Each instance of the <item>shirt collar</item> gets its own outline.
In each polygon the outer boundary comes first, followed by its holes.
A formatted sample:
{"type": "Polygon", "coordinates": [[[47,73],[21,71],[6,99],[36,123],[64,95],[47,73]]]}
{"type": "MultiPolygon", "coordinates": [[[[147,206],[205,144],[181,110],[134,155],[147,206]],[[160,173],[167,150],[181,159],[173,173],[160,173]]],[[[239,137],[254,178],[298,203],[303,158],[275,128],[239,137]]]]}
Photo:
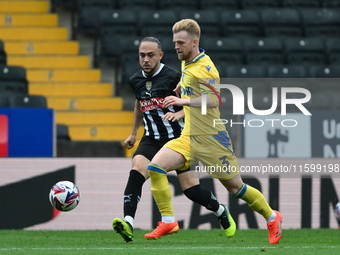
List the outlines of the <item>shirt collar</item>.
{"type": "MultiPolygon", "coordinates": [[[[152,76],[153,77],[157,75],[158,73],[159,75],[159,73],[162,69],[164,66],[164,64],[162,63],[160,63],[160,67],[159,68],[152,76]]],[[[142,71],[142,75],[146,78],[148,78],[145,74],[143,70],[142,71]]]]}
{"type": "Polygon", "coordinates": [[[195,62],[201,58],[205,56],[205,50],[201,48],[199,48],[200,53],[197,55],[191,60],[187,62],[185,62],[185,65],[188,65],[195,62]]]}

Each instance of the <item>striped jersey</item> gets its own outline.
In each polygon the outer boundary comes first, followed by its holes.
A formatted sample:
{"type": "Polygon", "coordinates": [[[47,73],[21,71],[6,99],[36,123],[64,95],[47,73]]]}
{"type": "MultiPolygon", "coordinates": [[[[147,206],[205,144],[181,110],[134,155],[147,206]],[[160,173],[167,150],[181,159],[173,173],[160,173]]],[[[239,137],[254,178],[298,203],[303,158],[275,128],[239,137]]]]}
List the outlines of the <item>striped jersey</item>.
{"type": "Polygon", "coordinates": [[[148,136],[157,140],[164,139],[170,139],[179,137],[184,126],[184,122],[183,119],[174,122],[170,121],[164,121],[160,118],[168,112],[176,112],[182,109],[181,107],[173,106],[166,108],[163,107],[164,98],[171,95],[175,95],[174,90],[180,79],[180,73],[174,69],[163,64],[161,64],[157,72],[152,76],[146,76],[143,70],[141,70],[130,77],[129,84],[134,92],[135,96],[139,103],[141,111],[143,112],[143,120],[145,132],[144,131],[144,136],[148,136]]]}

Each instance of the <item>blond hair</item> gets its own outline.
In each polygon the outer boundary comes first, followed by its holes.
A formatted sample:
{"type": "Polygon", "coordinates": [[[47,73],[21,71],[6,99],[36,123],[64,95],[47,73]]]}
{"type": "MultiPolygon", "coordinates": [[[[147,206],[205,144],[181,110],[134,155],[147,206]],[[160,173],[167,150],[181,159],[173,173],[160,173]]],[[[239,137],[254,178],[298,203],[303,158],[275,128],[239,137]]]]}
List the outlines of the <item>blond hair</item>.
{"type": "Polygon", "coordinates": [[[182,31],[186,31],[190,37],[199,39],[200,37],[201,32],[199,24],[194,20],[192,19],[183,19],[175,23],[172,29],[172,30],[174,34],[179,32],[182,31]]]}

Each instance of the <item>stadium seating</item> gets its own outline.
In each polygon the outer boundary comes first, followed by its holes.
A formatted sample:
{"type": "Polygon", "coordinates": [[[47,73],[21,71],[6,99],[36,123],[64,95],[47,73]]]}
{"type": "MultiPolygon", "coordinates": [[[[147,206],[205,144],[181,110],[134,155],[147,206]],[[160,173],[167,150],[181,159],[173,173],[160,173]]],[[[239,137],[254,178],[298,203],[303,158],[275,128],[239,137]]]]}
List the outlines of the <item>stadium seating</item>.
{"type": "Polygon", "coordinates": [[[58,27],[2,27],[4,26],[0,27],[0,31],[1,39],[4,40],[38,40],[42,41],[61,40],[67,40],[68,36],[67,32],[68,32],[66,28],[58,27]]]}
{"type": "Polygon", "coordinates": [[[306,78],[308,73],[305,66],[301,65],[272,65],[268,67],[268,77],[273,78],[306,78]]]}
{"type": "Polygon", "coordinates": [[[23,67],[19,66],[0,66],[0,91],[7,91],[26,94],[28,93],[28,83],[26,77],[26,71],[23,67]]]}
{"type": "Polygon", "coordinates": [[[213,11],[219,10],[223,10],[238,9],[239,7],[239,1],[237,0],[200,0],[200,9],[203,10],[215,10],[213,11]]]}
{"type": "Polygon", "coordinates": [[[0,13],[0,26],[13,27],[27,27],[31,26],[40,27],[50,27],[57,26],[58,24],[58,14],[41,13],[21,14],[23,13],[18,14],[16,13],[12,14],[8,14],[0,13]]]}
{"type": "Polygon", "coordinates": [[[275,64],[284,63],[284,49],[282,41],[278,38],[272,37],[268,37],[266,38],[247,38],[244,42],[244,47],[246,58],[246,62],[249,64],[266,64],[270,63],[275,64]]]}
{"type": "Polygon", "coordinates": [[[237,36],[262,36],[263,32],[261,27],[259,13],[253,10],[226,10],[221,13],[221,26],[222,32],[224,37],[237,36]]]}
{"type": "Polygon", "coordinates": [[[180,19],[183,19],[188,18],[196,20],[200,25],[202,37],[205,36],[220,36],[220,32],[219,21],[218,16],[217,16],[215,11],[209,10],[195,11],[197,10],[192,10],[190,11],[184,11],[180,13],[180,19]]]}
{"type": "Polygon", "coordinates": [[[74,33],[77,34],[80,32],[83,32],[89,34],[95,35],[95,34],[98,30],[100,27],[100,19],[99,17],[101,12],[107,9],[106,7],[98,6],[86,6],[88,7],[83,7],[78,11],[77,20],[77,25],[74,26],[74,33]]]}
{"type": "Polygon", "coordinates": [[[0,1],[0,9],[2,13],[12,13],[10,14],[17,13],[47,13],[49,10],[49,2],[47,1],[20,1],[19,5],[18,2],[14,1],[0,1]]]}
{"type": "Polygon", "coordinates": [[[226,63],[233,64],[240,64],[244,63],[242,40],[238,38],[213,38],[205,37],[200,40],[200,45],[212,59],[212,60],[218,64],[226,63]]]}
{"type": "Polygon", "coordinates": [[[117,1],[118,5],[117,8],[121,9],[130,10],[136,10],[136,11],[144,9],[145,10],[149,9],[154,10],[158,8],[158,0],[119,0],[117,1]]]}
{"type": "Polygon", "coordinates": [[[339,8],[340,6],[340,0],[323,0],[321,1],[322,7],[329,8],[339,8]]]}
{"type": "Polygon", "coordinates": [[[314,7],[312,8],[317,8],[321,7],[321,4],[319,0],[282,0],[282,3],[283,7],[294,8],[309,8],[314,7]]]}
{"type": "Polygon", "coordinates": [[[137,35],[138,31],[138,21],[135,13],[129,10],[105,10],[100,13],[100,57],[99,55],[100,60],[104,59],[108,59],[116,61],[120,58],[121,55],[120,42],[123,37],[137,35]]]}
{"type": "Polygon", "coordinates": [[[340,38],[329,38],[325,39],[325,49],[328,56],[328,62],[332,64],[340,64],[340,38]]]}
{"type": "Polygon", "coordinates": [[[6,65],[7,61],[6,63],[6,54],[4,49],[4,45],[2,40],[0,40],[0,65],[6,65]]]}
{"type": "Polygon", "coordinates": [[[242,8],[247,9],[255,9],[272,8],[281,7],[281,0],[243,0],[241,1],[242,5],[242,8]]]}
{"type": "Polygon", "coordinates": [[[181,70],[181,63],[178,59],[178,57],[175,50],[175,45],[173,42],[173,38],[170,36],[165,36],[167,37],[163,37],[159,38],[163,49],[164,55],[161,61],[162,63],[166,64],[171,67],[179,71],[181,70]]]}
{"type": "MultiPolygon", "coordinates": [[[[86,56],[79,56],[79,43],[75,41],[68,41],[69,32],[67,28],[58,27],[58,14],[49,14],[49,2],[44,0],[20,1],[13,0],[9,1],[0,1],[0,38],[4,43],[4,48],[7,55],[7,66],[0,66],[0,94],[10,98],[9,94],[20,93],[27,95],[41,95],[46,97],[48,106],[55,109],[56,122],[69,126],[72,140],[110,140],[113,136],[105,133],[99,137],[87,126],[81,134],[74,130],[75,126],[79,127],[89,118],[92,127],[100,131],[103,125],[113,131],[117,125],[123,125],[118,121],[121,117],[125,121],[124,125],[131,125],[132,117],[131,112],[122,111],[123,104],[121,98],[113,98],[115,84],[107,82],[101,82],[101,71],[97,69],[90,69],[90,58],[86,56]],[[23,67],[16,68],[19,64],[23,67]]],[[[97,7],[103,4],[106,10],[116,7],[116,1],[109,0],[105,2],[100,0],[90,1],[78,1],[84,3],[84,6],[90,6],[97,7]]],[[[120,141],[126,138],[125,134],[117,133],[114,138],[120,141]]],[[[2,105],[9,104],[1,100],[2,105]]],[[[96,20],[92,17],[92,22],[96,20]]]]}
{"type": "Polygon", "coordinates": [[[286,37],[303,36],[303,27],[302,29],[299,13],[296,9],[288,9],[276,8],[274,9],[264,9],[261,13],[261,18],[263,22],[264,35],[267,37],[286,37]]]}
{"type": "Polygon", "coordinates": [[[314,36],[327,36],[336,37],[340,36],[340,14],[339,10],[333,9],[302,9],[301,12],[304,30],[305,30],[305,35],[309,37],[314,36]]]}
{"type": "Polygon", "coordinates": [[[2,90],[0,93],[0,108],[3,107],[9,107],[8,100],[8,94],[3,92],[2,90]]]}
{"type": "Polygon", "coordinates": [[[18,55],[52,55],[50,54],[70,55],[79,54],[79,43],[76,41],[7,41],[5,46],[5,50],[7,54],[18,55]]]}
{"type": "Polygon", "coordinates": [[[287,38],[284,42],[285,44],[287,63],[292,64],[302,63],[309,64],[319,64],[326,63],[327,59],[326,53],[324,49],[324,41],[320,38],[287,38]]]}
{"type": "Polygon", "coordinates": [[[227,65],[223,66],[221,73],[220,71],[220,76],[222,77],[235,78],[263,78],[267,77],[266,69],[266,65],[227,65]]]}
{"type": "MultiPolygon", "coordinates": [[[[155,36],[153,35],[162,36],[166,36],[172,33],[172,27],[177,20],[177,15],[175,11],[173,10],[143,10],[139,12],[139,23],[140,27],[139,27],[142,36],[155,36]]],[[[185,3],[187,2],[182,1],[181,2],[185,3]]]]}
{"type": "MultiPolygon", "coordinates": [[[[309,67],[309,74],[311,77],[318,78],[340,78],[340,66],[338,65],[313,65],[309,67]]],[[[340,86],[339,87],[340,89],[340,86]]]]}
{"type": "Polygon", "coordinates": [[[99,27],[99,15],[101,11],[108,9],[114,9],[115,5],[114,1],[110,0],[78,0],[77,9],[74,13],[74,17],[72,19],[73,24],[72,25],[74,32],[75,36],[79,32],[91,33],[92,34],[96,33],[96,32],[99,27]],[[76,18],[77,20],[77,24],[74,24],[76,18]]]}
{"type": "Polygon", "coordinates": [[[100,14],[100,24],[102,35],[104,36],[108,34],[115,35],[122,35],[120,36],[129,35],[134,35],[138,34],[138,21],[135,12],[128,10],[120,10],[109,9],[103,10],[100,14]]]}
{"type": "Polygon", "coordinates": [[[47,101],[45,96],[37,95],[19,95],[16,94],[9,96],[8,100],[10,108],[11,107],[31,107],[46,108],[47,106],[47,101]]]}
{"type": "Polygon", "coordinates": [[[172,1],[164,0],[158,0],[159,4],[159,9],[164,10],[175,10],[177,11],[181,10],[186,9],[194,10],[199,8],[199,1],[195,0],[184,0],[186,1],[180,0],[170,0],[172,1]]]}
{"type": "Polygon", "coordinates": [[[56,126],[57,136],[57,140],[60,141],[70,141],[71,139],[69,135],[69,129],[67,125],[61,124],[57,124],[56,126]]]}

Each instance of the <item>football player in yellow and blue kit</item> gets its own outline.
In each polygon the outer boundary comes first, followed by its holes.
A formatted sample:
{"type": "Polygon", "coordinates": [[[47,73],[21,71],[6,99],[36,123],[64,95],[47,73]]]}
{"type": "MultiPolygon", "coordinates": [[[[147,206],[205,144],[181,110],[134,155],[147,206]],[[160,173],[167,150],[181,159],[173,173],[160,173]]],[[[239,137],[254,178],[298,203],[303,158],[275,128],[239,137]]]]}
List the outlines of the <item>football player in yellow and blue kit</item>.
{"type": "MultiPolygon", "coordinates": [[[[181,94],[181,98],[173,96],[167,97],[164,101],[165,106],[177,105],[183,106],[185,114],[185,125],[180,137],[169,142],[155,155],[148,167],[151,183],[151,190],[162,216],[172,217],[172,222],[162,223],[152,232],[144,236],[149,239],[156,239],[163,235],[171,233],[172,229],[178,228],[171,205],[171,191],[168,183],[167,172],[177,169],[183,170],[200,161],[206,168],[211,176],[218,179],[234,197],[243,199],[254,211],[259,213],[266,219],[269,236],[269,243],[274,244],[278,242],[282,236],[282,217],[280,213],[271,209],[262,193],[242,181],[239,171],[237,159],[233,151],[229,136],[223,124],[214,124],[214,119],[220,119],[220,113],[218,108],[219,92],[213,85],[219,82],[219,74],[210,57],[205,54],[204,50],[199,48],[200,28],[196,21],[189,19],[184,19],[173,25],[173,39],[179,60],[182,60],[181,94]],[[206,114],[202,114],[202,96],[206,98],[206,114]]],[[[228,220],[232,220],[228,211],[228,220]]],[[[229,210],[225,207],[220,210],[229,210]]]]}

